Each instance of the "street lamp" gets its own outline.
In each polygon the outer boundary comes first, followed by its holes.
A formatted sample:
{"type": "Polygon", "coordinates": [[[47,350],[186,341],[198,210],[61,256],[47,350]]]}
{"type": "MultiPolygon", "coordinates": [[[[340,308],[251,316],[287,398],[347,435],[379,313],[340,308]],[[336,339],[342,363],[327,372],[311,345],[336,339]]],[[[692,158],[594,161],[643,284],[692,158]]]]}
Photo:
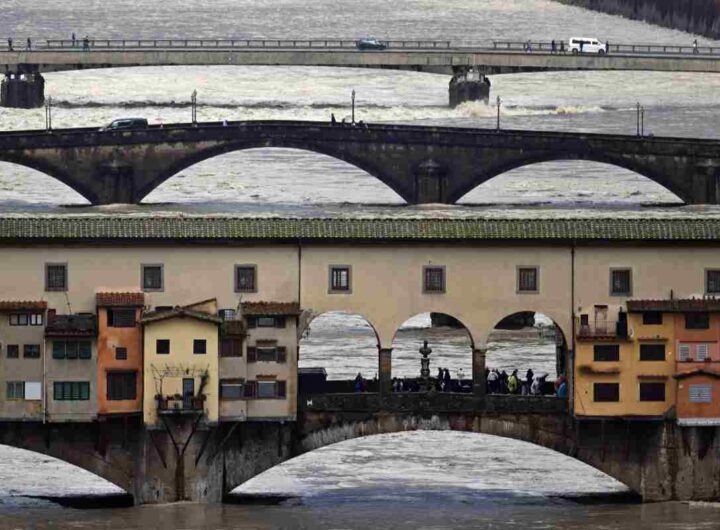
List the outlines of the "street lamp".
{"type": "Polygon", "coordinates": [[[197,124],[197,91],[195,90],[194,89],[191,95],[191,119],[193,124],[197,124]]]}
{"type": "Polygon", "coordinates": [[[52,118],[51,114],[52,104],[52,97],[49,95],[45,103],[45,108],[46,130],[51,132],[52,128],[52,118]]]}
{"type": "Polygon", "coordinates": [[[497,101],[497,113],[496,130],[500,131],[500,116],[501,100],[500,96],[497,96],[496,103],[497,101]]]}
{"type": "Polygon", "coordinates": [[[352,109],[351,120],[351,124],[355,124],[355,91],[353,88],[351,95],[351,103],[352,109]]]}

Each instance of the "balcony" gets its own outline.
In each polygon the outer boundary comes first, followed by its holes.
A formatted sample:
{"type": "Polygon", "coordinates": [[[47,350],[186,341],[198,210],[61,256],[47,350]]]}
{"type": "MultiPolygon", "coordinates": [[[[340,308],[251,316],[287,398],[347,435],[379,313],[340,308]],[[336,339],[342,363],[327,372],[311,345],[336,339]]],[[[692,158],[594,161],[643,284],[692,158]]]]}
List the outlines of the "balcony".
{"type": "Polygon", "coordinates": [[[158,406],[158,413],[162,415],[181,415],[202,414],[204,411],[204,403],[206,399],[206,395],[192,396],[183,396],[179,394],[165,396],[157,395],[156,399],[158,406]]]}
{"type": "Polygon", "coordinates": [[[612,320],[596,321],[589,323],[581,317],[580,324],[578,328],[577,335],[578,339],[590,339],[623,340],[627,340],[628,336],[627,320],[612,320]]]}

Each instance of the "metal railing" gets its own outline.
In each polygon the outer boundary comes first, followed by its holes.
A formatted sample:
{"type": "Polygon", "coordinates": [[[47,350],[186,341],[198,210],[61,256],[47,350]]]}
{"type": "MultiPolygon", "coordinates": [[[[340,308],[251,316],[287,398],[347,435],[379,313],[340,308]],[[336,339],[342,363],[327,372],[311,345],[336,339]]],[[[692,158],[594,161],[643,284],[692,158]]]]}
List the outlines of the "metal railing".
{"type": "MultiPolygon", "coordinates": [[[[646,44],[638,44],[610,43],[608,53],[629,54],[664,55],[720,55],[720,47],[706,46],[698,46],[696,49],[694,46],[646,44]]],[[[527,52],[529,43],[532,51],[553,53],[552,41],[530,41],[493,41],[492,48],[498,51],[506,51],[527,52]]],[[[571,54],[567,41],[561,40],[556,40],[554,52],[560,53],[560,43],[563,42],[565,54],[571,54]]],[[[596,55],[593,53],[584,53],[581,55],[596,55]]]]}
{"type": "Polygon", "coordinates": [[[598,320],[585,324],[578,324],[577,335],[580,338],[611,337],[620,339],[623,338],[627,338],[627,323],[619,320],[598,320]]]}

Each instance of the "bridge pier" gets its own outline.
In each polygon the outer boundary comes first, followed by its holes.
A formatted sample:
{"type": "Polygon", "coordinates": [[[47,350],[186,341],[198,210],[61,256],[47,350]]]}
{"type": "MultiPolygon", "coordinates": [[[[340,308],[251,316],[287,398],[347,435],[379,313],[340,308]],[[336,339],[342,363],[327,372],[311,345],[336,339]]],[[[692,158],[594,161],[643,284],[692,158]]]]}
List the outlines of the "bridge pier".
{"type": "Polygon", "coordinates": [[[21,108],[28,109],[41,107],[44,103],[44,87],[45,81],[42,75],[38,72],[21,73],[19,72],[7,72],[0,85],[0,106],[8,108],[21,108]]]}
{"type": "Polygon", "coordinates": [[[489,79],[476,68],[461,68],[456,70],[449,83],[449,106],[453,108],[467,101],[483,101],[487,103],[489,99],[490,89],[491,84],[489,79]]]}
{"type": "Polygon", "coordinates": [[[440,203],[447,203],[447,181],[446,168],[432,159],[428,159],[419,164],[415,173],[415,189],[416,191],[415,204],[440,203]]]}
{"type": "Polygon", "coordinates": [[[472,364],[473,393],[476,397],[484,398],[486,394],[486,377],[485,373],[486,363],[486,355],[487,349],[473,349],[472,364]]]}
{"type": "Polygon", "coordinates": [[[392,348],[379,348],[378,376],[379,392],[382,401],[389,398],[392,392],[392,383],[391,379],[392,367],[392,348]]]}

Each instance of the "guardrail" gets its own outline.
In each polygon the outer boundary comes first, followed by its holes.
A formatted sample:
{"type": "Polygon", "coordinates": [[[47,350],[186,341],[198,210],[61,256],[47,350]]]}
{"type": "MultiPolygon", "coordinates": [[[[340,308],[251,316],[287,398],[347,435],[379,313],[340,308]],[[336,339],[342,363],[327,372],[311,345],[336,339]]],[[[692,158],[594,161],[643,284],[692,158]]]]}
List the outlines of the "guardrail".
{"type": "MultiPolygon", "coordinates": [[[[704,46],[699,46],[696,48],[692,46],[645,44],[626,44],[620,43],[616,44],[610,43],[608,53],[620,53],[667,54],[708,55],[720,55],[720,47],[704,46]]],[[[564,52],[569,53],[567,41],[559,40],[555,40],[555,48],[553,49],[552,41],[530,41],[493,41],[492,49],[499,51],[509,50],[512,51],[522,51],[527,52],[529,43],[531,51],[552,52],[560,52],[560,43],[563,42],[564,52]]]]}
{"type": "MultiPolygon", "coordinates": [[[[337,39],[326,39],[151,39],[90,39],[86,41],[82,39],[70,40],[66,39],[54,40],[46,40],[44,48],[72,50],[133,48],[133,49],[174,48],[221,48],[225,49],[246,48],[251,49],[320,48],[356,48],[357,40],[337,39]]],[[[388,48],[427,49],[450,49],[450,41],[416,40],[381,40],[380,42],[388,48]]]]}

